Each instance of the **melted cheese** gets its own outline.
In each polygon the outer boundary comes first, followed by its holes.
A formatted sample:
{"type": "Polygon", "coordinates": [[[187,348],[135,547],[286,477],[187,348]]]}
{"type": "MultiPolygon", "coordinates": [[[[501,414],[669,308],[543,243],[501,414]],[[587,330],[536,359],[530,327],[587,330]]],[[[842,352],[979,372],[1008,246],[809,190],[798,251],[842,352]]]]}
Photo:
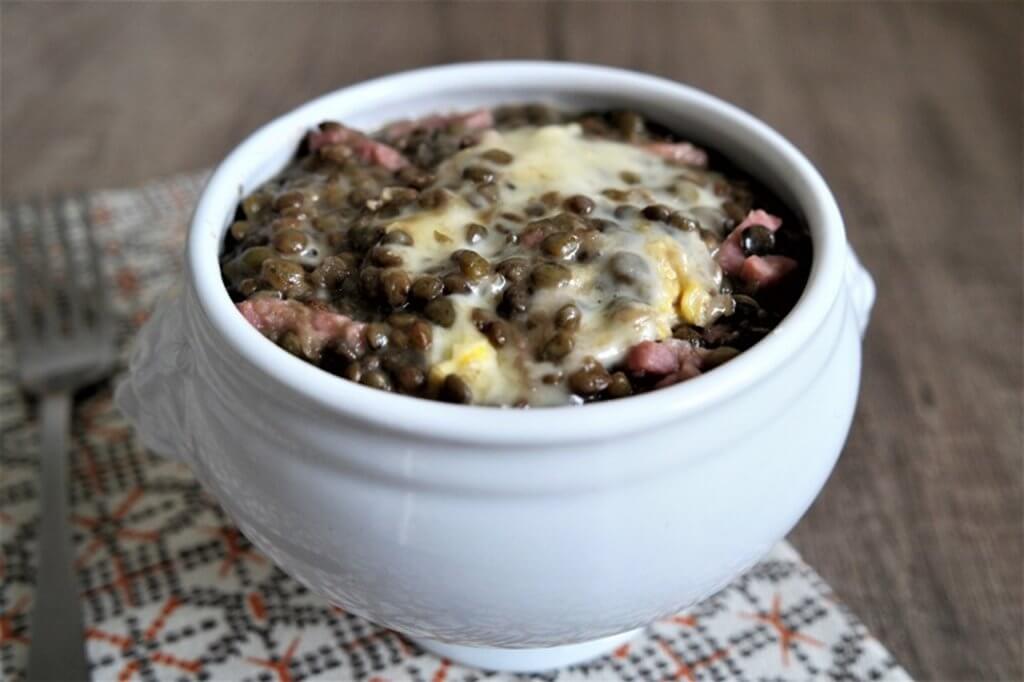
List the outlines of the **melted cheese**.
{"type": "MultiPolygon", "coordinates": [[[[415,245],[399,247],[407,268],[415,272],[431,271],[446,263],[453,250],[470,247],[491,260],[520,256],[537,259],[537,249],[511,243],[495,226],[503,213],[525,216],[543,195],[556,191],[562,198],[582,194],[596,202],[592,217],[614,221],[617,226],[602,233],[600,254],[584,263],[569,263],[573,277],[565,286],[535,292],[529,313],[550,315],[572,301],[584,312],[573,350],[557,366],[518,348],[494,348],[471,320],[473,308],[496,311],[503,282],[496,273],[476,285],[472,294],[451,297],[458,314],[451,328],[436,328],[429,356],[431,381],[438,382],[454,372],[470,384],[477,402],[496,404],[526,403],[537,405],[566,403],[569,395],[564,378],[557,380],[559,371],[570,372],[592,355],[609,367],[621,361],[629,348],[640,341],[666,338],[680,321],[703,326],[728,309],[732,299],[720,294],[721,272],[701,234],[644,219],[634,211],[632,219],[615,218],[615,208],[622,204],[601,194],[606,189],[629,191],[631,205],[661,204],[695,221],[721,210],[721,201],[711,190],[689,179],[685,170],[630,144],[586,137],[577,124],[486,132],[478,145],[460,152],[439,166],[437,185],[454,190],[443,207],[427,210],[416,207],[399,216],[390,226],[408,231],[415,245]],[[498,200],[493,206],[458,191],[466,167],[485,165],[497,172],[498,200]],[[636,286],[623,286],[608,275],[610,257],[623,252],[642,257],[649,272],[636,286]],[[469,245],[464,226],[474,222],[492,226],[486,239],[469,245]],[[481,153],[498,148],[514,156],[511,163],[501,166],[483,162],[481,153]]],[[[506,222],[506,231],[524,231],[525,225],[506,222]]]]}

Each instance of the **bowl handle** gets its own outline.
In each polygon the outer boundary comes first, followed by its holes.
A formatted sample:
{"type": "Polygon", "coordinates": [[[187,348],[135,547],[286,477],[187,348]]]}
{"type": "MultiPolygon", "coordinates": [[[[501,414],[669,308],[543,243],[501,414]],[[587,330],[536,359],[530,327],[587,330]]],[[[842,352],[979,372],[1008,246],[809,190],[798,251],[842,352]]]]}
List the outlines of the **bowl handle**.
{"type": "Polygon", "coordinates": [[[873,278],[863,266],[853,250],[848,244],[848,254],[845,272],[845,282],[847,290],[862,338],[866,331],[872,308],[876,298],[876,288],[873,278]]]}
{"type": "Polygon", "coordinates": [[[166,457],[188,463],[193,459],[186,421],[185,396],[194,375],[193,353],[187,341],[184,309],[185,301],[177,285],[161,299],[134,341],[129,364],[128,374],[119,384],[115,393],[115,403],[132,424],[145,447],[166,457]]]}

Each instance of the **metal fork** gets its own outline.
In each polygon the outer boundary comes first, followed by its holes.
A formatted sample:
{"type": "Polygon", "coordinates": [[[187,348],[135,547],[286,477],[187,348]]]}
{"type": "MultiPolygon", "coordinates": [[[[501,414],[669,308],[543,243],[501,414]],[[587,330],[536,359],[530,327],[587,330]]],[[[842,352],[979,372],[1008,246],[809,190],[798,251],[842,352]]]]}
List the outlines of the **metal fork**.
{"type": "Polygon", "coordinates": [[[37,531],[38,560],[37,580],[31,625],[31,640],[27,672],[29,680],[86,680],[89,676],[83,633],[82,605],[74,568],[69,516],[68,446],[73,392],[110,374],[116,358],[115,329],[109,310],[100,253],[89,223],[88,201],[75,201],[61,201],[50,206],[56,234],[44,228],[46,212],[38,201],[26,207],[14,207],[8,212],[11,238],[8,252],[14,267],[13,316],[18,378],[24,390],[37,397],[41,438],[40,495],[41,517],[37,531]],[[66,211],[69,203],[80,207],[85,227],[84,249],[74,242],[66,211]],[[75,256],[85,251],[85,267],[75,256]]]}

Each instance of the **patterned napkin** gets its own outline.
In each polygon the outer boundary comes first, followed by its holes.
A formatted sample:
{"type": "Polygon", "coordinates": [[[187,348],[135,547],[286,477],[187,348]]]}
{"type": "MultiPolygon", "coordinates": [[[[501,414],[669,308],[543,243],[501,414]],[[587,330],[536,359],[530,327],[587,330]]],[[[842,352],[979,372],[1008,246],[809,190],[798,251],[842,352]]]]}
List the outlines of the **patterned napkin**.
{"type": "MultiPolygon", "coordinates": [[[[435,682],[517,678],[466,668],[424,652],[401,636],[327,604],[280,571],[248,543],[184,467],[143,451],[113,406],[109,384],[84,397],[76,408],[71,454],[73,523],[78,568],[85,606],[88,652],[97,680],[243,680],[253,682],[295,682],[302,680],[430,681],[435,682]]],[[[806,680],[810,679],[885,680],[911,679],[788,544],[782,541],[763,561],[722,591],[687,612],[652,625],[642,637],[589,664],[536,676],[545,680],[806,680]]],[[[180,273],[185,226],[205,174],[176,177],[129,191],[99,192],[90,197],[92,225],[106,253],[125,346],[159,295],[180,273]]],[[[0,679],[22,680],[27,657],[35,550],[37,424],[11,377],[14,359],[5,318],[0,323],[0,679]]],[[[0,264],[0,292],[9,304],[10,270],[0,264]]],[[[57,206],[74,220],[83,204],[66,201],[57,206]]]]}

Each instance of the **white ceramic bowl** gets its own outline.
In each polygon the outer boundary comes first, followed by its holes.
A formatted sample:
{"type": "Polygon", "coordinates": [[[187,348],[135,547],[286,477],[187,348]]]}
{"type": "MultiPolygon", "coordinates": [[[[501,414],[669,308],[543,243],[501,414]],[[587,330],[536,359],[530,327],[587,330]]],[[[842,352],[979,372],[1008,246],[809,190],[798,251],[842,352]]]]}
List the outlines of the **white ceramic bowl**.
{"type": "Polygon", "coordinates": [[[202,194],[190,228],[185,285],[161,305],[137,341],[129,379],[119,388],[118,401],[149,448],[186,461],[252,541],[291,574],[332,602],[462,661],[493,668],[538,670],[596,655],[657,618],[686,608],[738,576],[790,530],[819,492],[845,441],[859,389],[860,340],[874,296],[874,286],[847,246],[840,214],[828,187],[807,159],[777,133],[746,113],[696,89],[650,76],[596,66],[535,62],[492,62],[423,69],[351,86],[312,101],[251,134],[216,170],[202,194]],[[222,284],[218,261],[221,239],[240,197],[282,169],[306,131],[326,118],[368,128],[399,117],[536,99],[570,107],[628,107],[643,111],[687,137],[720,150],[764,182],[806,218],[813,236],[814,262],[808,285],[797,307],[767,338],[726,365],[680,385],[621,400],[591,405],[524,410],[458,406],[377,391],[337,378],[288,354],[265,339],[239,315],[222,284]]]}

